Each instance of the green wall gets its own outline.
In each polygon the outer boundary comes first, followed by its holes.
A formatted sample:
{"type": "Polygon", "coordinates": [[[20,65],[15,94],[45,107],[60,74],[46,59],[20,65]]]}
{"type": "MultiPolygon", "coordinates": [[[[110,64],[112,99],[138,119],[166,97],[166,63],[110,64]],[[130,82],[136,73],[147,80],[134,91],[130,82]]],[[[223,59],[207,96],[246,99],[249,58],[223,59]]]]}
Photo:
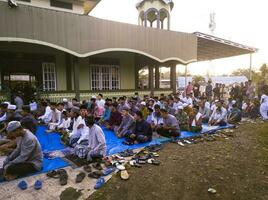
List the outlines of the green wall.
{"type": "Polygon", "coordinates": [[[56,66],[57,86],[57,90],[65,90],[67,89],[66,84],[66,69],[65,54],[62,52],[57,52],[56,57],[56,66]]]}
{"type": "MultiPolygon", "coordinates": [[[[107,53],[99,55],[93,56],[95,57],[112,58],[116,58],[120,59],[120,81],[121,89],[135,89],[135,58],[134,54],[123,52],[109,52],[111,53],[107,53]]],[[[80,74],[79,78],[80,90],[90,90],[90,75],[89,71],[90,69],[89,67],[90,63],[89,58],[79,58],[79,66],[80,74]]]]}

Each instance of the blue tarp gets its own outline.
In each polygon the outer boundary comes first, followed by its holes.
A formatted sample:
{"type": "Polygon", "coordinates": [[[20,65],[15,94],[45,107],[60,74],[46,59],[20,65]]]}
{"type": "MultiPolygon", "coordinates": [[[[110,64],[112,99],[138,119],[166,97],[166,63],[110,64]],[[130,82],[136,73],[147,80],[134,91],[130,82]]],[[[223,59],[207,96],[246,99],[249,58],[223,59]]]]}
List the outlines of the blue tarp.
{"type": "MultiPolygon", "coordinates": [[[[106,140],[107,148],[107,155],[110,155],[118,153],[128,149],[136,149],[152,145],[164,143],[170,141],[170,139],[162,137],[153,139],[151,142],[140,144],[131,145],[131,146],[123,144],[124,139],[117,138],[114,132],[105,128],[103,128],[106,140]]],[[[46,127],[44,126],[39,126],[36,135],[41,145],[43,152],[51,152],[59,150],[63,150],[66,148],[60,141],[60,135],[56,133],[45,133],[46,127]]],[[[61,158],[48,159],[44,158],[43,163],[43,171],[34,174],[44,173],[53,170],[69,166],[70,164],[61,158]]],[[[224,127],[203,125],[202,133],[212,133],[218,130],[232,127],[230,124],[224,127]]],[[[195,136],[200,135],[200,133],[194,133],[185,131],[181,131],[181,136],[177,139],[182,138],[187,138],[195,136]]]]}

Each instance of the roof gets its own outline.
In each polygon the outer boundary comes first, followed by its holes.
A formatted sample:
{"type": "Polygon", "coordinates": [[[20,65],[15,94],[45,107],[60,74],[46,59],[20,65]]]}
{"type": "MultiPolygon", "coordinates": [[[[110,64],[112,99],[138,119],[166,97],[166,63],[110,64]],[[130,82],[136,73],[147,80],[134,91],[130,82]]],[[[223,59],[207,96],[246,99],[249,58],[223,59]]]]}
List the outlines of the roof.
{"type": "Polygon", "coordinates": [[[197,36],[198,43],[197,52],[197,61],[205,61],[223,58],[241,55],[245,54],[249,54],[257,52],[258,49],[244,45],[220,38],[210,35],[199,32],[194,32],[193,34],[197,36]]]}
{"type": "Polygon", "coordinates": [[[88,7],[88,11],[87,9],[88,13],[89,13],[94,9],[101,0],[85,0],[85,1],[88,5],[87,4],[88,7]]]}
{"type": "MultiPolygon", "coordinates": [[[[174,5],[174,4],[173,0],[159,0],[161,1],[165,4],[169,4],[171,7],[171,11],[173,9],[174,5]]],[[[143,5],[143,3],[144,3],[149,0],[139,0],[140,1],[136,4],[136,8],[137,8],[143,5]]],[[[150,0],[151,1],[153,0],[150,0]]]]}

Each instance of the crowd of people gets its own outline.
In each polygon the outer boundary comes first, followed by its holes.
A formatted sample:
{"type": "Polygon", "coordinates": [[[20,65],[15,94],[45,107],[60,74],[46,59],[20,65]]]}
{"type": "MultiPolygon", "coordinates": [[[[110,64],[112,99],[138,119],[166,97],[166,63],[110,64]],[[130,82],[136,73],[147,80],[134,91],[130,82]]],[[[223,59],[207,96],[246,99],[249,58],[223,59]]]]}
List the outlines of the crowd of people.
{"type": "Polygon", "coordinates": [[[9,180],[41,169],[43,156],[40,144],[34,134],[36,133],[38,124],[44,124],[48,126],[47,135],[51,132],[57,132],[61,134],[62,142],[75,149],[75,154],[81,158],[85,158],[89,161],[99,158],[105,157],[106,151],[106,145],[105,136],[103,131],[104,127],[114,132],[118,138],[125,138],[124,143],[129,145],[148,142],[152,140],[154,134],[175,139],[183,131],[202,132],[202,124],[206,123],[211,126],[225,126],[228,124],[238,124],[244,116],[256,120],[260,115],[264,120],[268,120],[267,114],[268,110],[268,91],[267,86],[263,86],[260,99],[256,96],[254,85],[250,81],[234,87],[229,91],[229,98],[225,99],[224,88],[226,86],[217,84],[214,88],[209,80],[204,93],[201,94],[198,83],[189,83],[183,92],[179,92],[175,94],[155,96],[146,95],[141,98],[137,92],[132,98],[124,96],[117,98],[104,98],[102,94],[96,96],[92,96],[90,100],[81,102],[74,98],[72,100],[64,99],[60,102],[51,102],[46,99],[42,99],[37,102],[33,99],[28,105],[24,105],[22,98],[18,94],[14,100],[14,105],[4,101],[0,105],[0,130],[1,134],[0,145],[0,153],[8,155],[4,163],[3,170],[4,177],[9,180]]]}

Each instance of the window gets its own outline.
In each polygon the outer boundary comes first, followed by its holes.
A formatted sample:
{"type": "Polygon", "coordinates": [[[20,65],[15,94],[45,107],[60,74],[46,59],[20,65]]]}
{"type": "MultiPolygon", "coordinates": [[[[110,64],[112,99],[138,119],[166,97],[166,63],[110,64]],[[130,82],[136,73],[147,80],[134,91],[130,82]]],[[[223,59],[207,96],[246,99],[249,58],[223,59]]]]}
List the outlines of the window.
{"type": "Polygon", "coordinates": [[[119,65],[115,65],[99,64],[91,64],[90,67],[91,86],[91,90],[113,90],[120,89],[120,80],[119,65]]]}
{"type": "Polygon", "coordinates": [[[56,89],[56,76],[55,63],[44,63],[42,64],[43,76],[43,90],[46,91],[55,91],[56,89]]]}
{"type": "Polygon", "coordinates": [[[72,10],[73,8],[73,4],[71,3],[61,1],[57,0],[50,0],[50,6],[55,7],[66,9],[72,10]]]}
{"type": "Polygon", "coordinates": [[[18,1],[29,2],[30,4],[31,0],[20,0],[18,1]]]}

